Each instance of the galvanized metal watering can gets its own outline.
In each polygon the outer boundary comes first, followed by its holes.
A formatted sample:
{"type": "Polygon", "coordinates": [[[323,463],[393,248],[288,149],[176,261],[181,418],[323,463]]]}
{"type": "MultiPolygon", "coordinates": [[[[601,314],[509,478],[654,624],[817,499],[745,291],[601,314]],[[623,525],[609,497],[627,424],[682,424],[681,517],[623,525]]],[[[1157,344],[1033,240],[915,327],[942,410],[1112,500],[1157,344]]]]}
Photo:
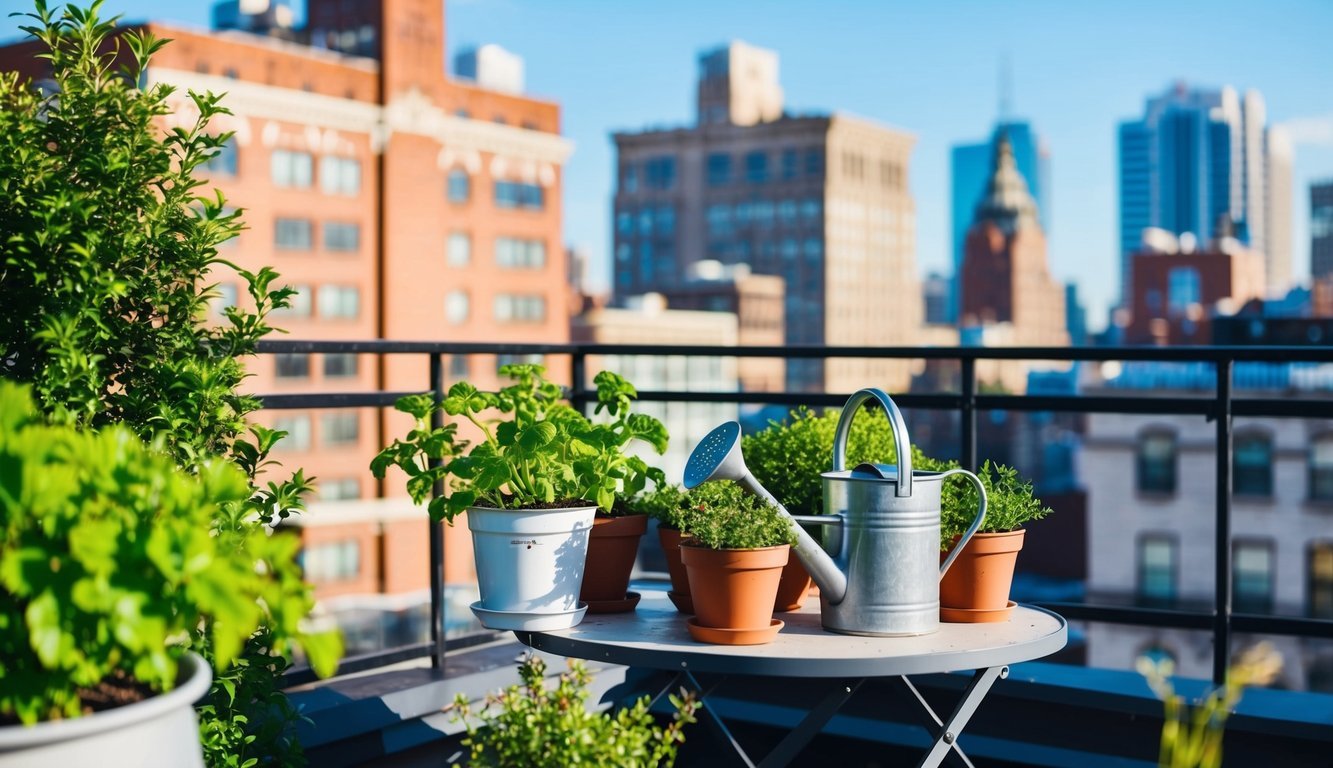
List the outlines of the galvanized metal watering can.
{"type": "Polygon", "coordinates": [[[937,473],[911,470],[911,447],[903,417],[893,400],[880,389],[858,390],[845,405],[835,432],[831,471],[822,474],[825,516],[793,516],[749,473],[740,450],[740,424],[730,421],[714,429],[696,446],[685,469],[684,484],[690,489],[710,480],[730,479],[770,503],[795,522],[831,526],[823,548],[799,525],[794,525],[798,541],[793,550],[820,588],[823,628],[843,634],[882,636],[919,635],[936,631],[939,623],[939,581],[984,520],[987,502],[984,487],[975,475],[959,468],[937,473]],[[865,464],[846,470],[846,441],[856,413],[872,398],[882,406],[892,429],[898,457],[897,465],[865,464]],[[939,561],[941,494],[944,478],[957,474],[968,478],[978,490],[979,506],[971,525],[943,563],[939,561]]]}

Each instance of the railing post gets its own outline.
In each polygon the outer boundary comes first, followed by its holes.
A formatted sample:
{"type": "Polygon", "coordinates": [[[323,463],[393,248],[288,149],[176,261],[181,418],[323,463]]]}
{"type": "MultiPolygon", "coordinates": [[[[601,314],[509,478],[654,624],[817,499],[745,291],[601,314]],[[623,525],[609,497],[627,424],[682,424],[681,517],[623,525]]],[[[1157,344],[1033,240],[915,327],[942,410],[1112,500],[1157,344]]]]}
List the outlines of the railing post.
{"type": "Polygon", "coordinates": [[[1213,633],[1213,681],[1217,686],[1226,682],[1230,653],[1231,614],[1231,555],[1230,512],[1232,485],[1232,359],[1219,359],[1216,364],[1216,490],[1215,553],[1215,607],[1213,633]]]}
{"type": "Polygon", "coordinates": [[[580,346],[571,355],[571,405],[581,413],[586,413],[587,396],[583,393],[587,384],[586,373],[586,367],[587,363],[586,354],[580,346]]]}
{"type": "Polygon", "coordinates": [[[964,469],[975,472],[977,468],[977,443],[976,386],[976,361],[974,357],[964,356],[960,360],[961,390],[960,424],[961,434],[961,447],[960,462],[964,469]]]}
{"type": "MultiPolygon", "coordinates": [[[[445,656],[446,640],[444,628],[445,615],[444,606],[444,555],[443,524],[428,520],[429,532],[430,615],[431,664],[433,669],[443,671],[445,666],[445,656]]],[[[444,401],[444,385],[442,356],[433,352],[430,356],[430,389],[437,405],[444,401]]],[[[443,412],[437,408],[432,411],[430,425],[432,429],[442,428],[444,421],[443,412]]],[[[434,485],[432,492],[436,498],[444,493],[443,483],[440,479],[434,485]]],[[[429,462],[432,467],[440,466],[442,462],[432,458],[429,462]]]]}

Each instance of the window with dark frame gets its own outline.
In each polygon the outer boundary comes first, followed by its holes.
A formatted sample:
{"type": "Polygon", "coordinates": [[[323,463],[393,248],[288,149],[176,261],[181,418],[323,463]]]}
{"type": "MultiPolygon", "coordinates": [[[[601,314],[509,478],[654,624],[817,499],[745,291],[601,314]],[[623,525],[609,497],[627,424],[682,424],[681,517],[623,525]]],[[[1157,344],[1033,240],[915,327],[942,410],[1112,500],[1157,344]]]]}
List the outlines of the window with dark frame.
{"type": "Polygon", "coordinates": [[[325,378],[346,378],[355,377],[358,373],[358,355],[351,353],[324,353],[323,358],[323,374],[325,378]]]}
{"type": "Polygon", "coordinates": [[[1235,436],[1233,447],[1233,492],[1238,496],[1271,497],[1273,493],[1273,447],[1272,438],[1265,433],[1249,432],[1235,436]]]}
{"type": "Polygon", "coordinates": [[[447,178],[446,192],[448,201],[452,203],[466,203],[470,197],[470,177],[464,169],[455,168],[449,171],[447,178]]]}
{"type": "Polygon", "coordinates": [[[1178,544],[1174,537],[1161,534],[1146,534],[1139,539],[1137,557],[1137,595],[1142,604],[1154,606],[1169,606],[1175,601],[1177,592],[1177,568],[1178,544]]]}
{"type": "Polygon", "coordinates": [[[1232,591],[1233,609],[1238,612],[1249,613],[1269,613],[1273,610],[1274,592],[1273,569],[1273,543],[1269,541],[1240,539],[1233,542],[1232,565],[1232,591]]]}
{"type": "Polygon", "coordinates": [[[1308,575],[1307,610],[1310,617],[1315,618],[1333,619],[1333,541],[1319,541],[1311,543],[1308,554],[1308,575]]]}
{"type": "Polygon", "coordinates": [[[275,355],[275,376],[280,379],[308,378],[310,374],[310,364],[309,355],[305,353],[280,353],[275,355]]]}
{"type": "Polygon", "coordinates": [[[1173,433],[1159,430],[1151,430],[1141,434],[1138,439],[1136,462],[1136,484],[1138,492],[1152,494],[1172,494],[1176,492],[1177,484],[1177,439],[1173,433]]]}
{"type": "Polygon", "coordinates": [[[1319,501],[1333,501],[1333,434],[1325,434],[1314,439],[1311,444],[1309,456],[1309,499],[1319,501]]]}

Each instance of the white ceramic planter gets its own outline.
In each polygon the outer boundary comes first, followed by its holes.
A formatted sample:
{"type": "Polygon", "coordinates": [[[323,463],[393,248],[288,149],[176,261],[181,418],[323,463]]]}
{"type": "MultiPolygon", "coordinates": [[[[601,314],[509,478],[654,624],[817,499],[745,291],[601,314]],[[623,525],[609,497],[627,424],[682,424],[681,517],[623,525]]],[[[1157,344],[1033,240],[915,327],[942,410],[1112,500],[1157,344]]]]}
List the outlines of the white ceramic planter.
{"type": "Polygon", "coordinates": [[[0,729],[0,768],[50,768],[54,766],[96,766],[100,768],[204,768],[198,725],[193,704],[207,692],[211,679],[211,671],[205,660],[190,652],[181,660],[178,685],[169,692],[132,704],[74,719],[40,723],[34,726],[7,726],[0,729]]]}
{"type": "Polygon", "coordinates": [[[525,616],[542,623],[544,629],[563,628],[551,626],[552,613],[569,616],[568,627],[576,624],[583,614],[578,601],[589,539],[597,507],[582,508],[533,510],[504,510],[474,507],[467,511],[468,527],[472,534],[480,595],[477,614],[484,625],[496,629],[520,629],[533,627],[495,618],[497,613],[516,614],[516,621],[525,616]]]}

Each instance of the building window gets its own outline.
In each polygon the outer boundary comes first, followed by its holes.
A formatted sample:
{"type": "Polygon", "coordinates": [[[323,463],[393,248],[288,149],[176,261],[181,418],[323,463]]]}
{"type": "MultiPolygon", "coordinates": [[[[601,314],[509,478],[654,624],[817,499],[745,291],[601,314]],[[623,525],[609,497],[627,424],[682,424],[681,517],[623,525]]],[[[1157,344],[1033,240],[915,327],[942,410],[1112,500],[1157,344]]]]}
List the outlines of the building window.
{"type": "Polygon", "coordinates": [[[343,252],[358,251],[360,242],[360,225],[356,223],[340,222],[327,222],[323,224],[324,246],[326,250],[343,252]]]}
{"type": "Polygon", "coordinates": [[[710,235],[722,237],[730,235],[732,231],[732,211],[731,206],[723,204],[709,205],[706,211],[706,218],[708,229],[710,235]]]}
{"type": "Polygon", "coordinates": [[[300,555],[305,579],[311,583],[329,583],[355,580],[360,574],[360,545],[354,538],[340,541],[326,542],[308,545],[300,555]]]}
{"type": "Polygon", "coordinates": [[[358,372],[358,355],[351,353],[324,353],[323,358],[323,374],[325,378],[346,378],[355,377],[358,372]]]}
{"type": "Polygon", "coordinates": [[[449,377],[453,380],[461,380],[470,377],[470,363],[469,356],[464,354],[450,356],[449,361],[449,377]]]}
{"type": "Polygon", "coordinates": [[[271,179],[274,186],[290,188],[309,188],[313,181],[313,158],[311,153],[279,149],[273,151],[271,157],[271,179]]]}
{"type": "Polygon", "coordinates": [[[808,260],[815,261],[821,258],[823,254],[823,241],[817,238],[809,238],[804,241],[803,246],[803,251],[804,255],[808,260]]]}
{"type": "Polygon", "coordinates": [[[746,180],[751,183],[763,183],[769,181],[768,154],[762,151],[755,151],[747,154],[745,158],[746,180]]]}
{"type": "Polygon", "coordinates": [[[359,288],[352,286],[325,285],[320,288],[318,298],[320,316],[325,318],[354,319],[359,315],[359,288]]]}
{"type": "Polygon", "coordinates": [[[238,146],[236,137],[232,135],[218,146],[217,152],[204,162],[203,167],[209,175],[235,177],[238,173],[238,146]]]}
{"type": "Polygon", "coordinates": [[[460,168],[453,168],[447,176],[447,200],[452,203],[466,203],[470,196],[470,178],[466,171],[460,168]]]}
{"type": "Polygon", "coordinates": [[[721,186],[730,183],[732,178],[732,158],[730,154],[724,153],[711,153],[707,156],[706,165],[706,171],[707,183],[711,186],[721,186]]]}
{"type": "Polygon", "coordinates": [[[1326,501],[1333,501],[1333,434],[1319,436],[1312,442],[1309,458],[1309,496],[1311,500],[1326,501]]]}
{"type": "Polygon", "coordinates": [[[304,353],[282,353],[275,355],[275,376],[280,379],[289,379],[308,378],[310,374],[310,368],[309,355],[304,353]]]}
{"type": "Polygon", "coordinates": [[[670,236],[675,233],[676,223],[676,213],[673,205],[663,205],[658,207],[656,215],[656,233],[660,236],[670,236]]]}
{"type": "Polygon", "coordinates": [[[225,315],[226,310],[237,305],[238,292],[237,285],[230,283],[221,283],[213,287],[213,295],[210,300],[210,308],[213,313],[220,316],[225,315]]]}
{"type": "Polygon", "coordinates": [[[506,268],[525,268],[538,269],[544,267],[546,262],[546,251],[545,242],[541,240],[527,240],[502,237],[496,239],[495,248],[495,259],[498,266],[506,268]]]}
{"type": "Polygon", "coordinates": [[[1140,435],[1138,440],[1136,470],[1137,488],[1140,493],[1161,494],[1171,494],[1176,491],[1177,461],[1177,445],[1175,435],[1169,432],[1151,431],[1140,435]]]}
{"type": "Polygon", "coordinates": [[[797,178],[799,170],[798,157],[798,152],[794,149],[784,149],[781,155],[781,176],[783,180],[791,180],[797,178]]]}
{"type": "Polygon", "coordinates": [[[454,325],[461,325],[467,321],[470,313],[470,300],[467,292],[455,290],[446,294],[444,303],[446,321],[454,325]]]}
{"type": "Polygon", "coordinates": [[[797,203],[792,200],[785,200],[779,202],[777,206],[777,215],[779,223],[784,226],[794,226],[797,220],[797,203]]]}
{"type": "Polygon", "coordinates": [[[342,411],[325,414],[322,418],[322,443],[326,446],[337,446],[355,443],[359,440],[359,414],[354,411],[342,411]]]}
{"type": "Polygon", "coordinates": [[[309,219],[284,218],[278,218],[275,223],[275,247],[284,250],[310,250],[313,245],[313,225],[309,219]]]}
{"type": "Polygon", "coordinates": [[[631,162],[626,164],[622,167],[621,178],[621,186],[624,192],[633,193],[638,190],[638,177],[637,166],[631,162]]]}
{"type": "Polygon", "coordinates": [[[310,286],[302,284],[296,284],[289,287],[294,291],[288,298],[288,306],[278,309],[274,309],[272,315],[279,317],[309,317],[312,311],[311,290],[310,286]]]}
{"type": "Polygon", "coordinates": [[[459,267],[469,266],[471,259],[471,238],[469,234],[464,232],[452,232],[447,238],[447,262],[450,266],[459,267]]]}
{"type": "Polygon", "coordinates": [[[646,206],[639,211],[638,222],[639,235],[643,237],[651,237],[653,233],[654,213],[654,209],[650,206],[646,206]]]}
{"type": "Polygon", "coordinates": [[[800,202],[800,214],[803,221],[808,224],[818,222],[822,216],[822,200],[818,198],[806,198],[800,202]]]}
{"type": "Polygon", "coordinates": [[[648,189],[669,190],[674,186],[676,174],[676,159],[671,156],[662,156],[649,159],[645,164],[645,185],[648,189]]]}
{"type": "Polygon", "coordinates": [[[509,209],[520,208],[532,210],[541,210],[544,206],[544,190],[538,185],[533,183],[509,181],[496,181],[494,186],[495,202],[496,207],[509,209]]]}
{"type": "Polygon", "coordinates": [[[1235,439],[1233,449],[1233,490],[1236,495],[1264,497],[1271,497],[1273,492],[1272,440],[1268,435],[1260,433],[1239,434],[1235,439]]]}
{"type": "Polygon", "coordinates": [[[1271,542],[1236,540],[1233,545],[1233,606],[1236,611],[1250,613],[1268,613],[1272,611],[1273,603],[1273,547],[1271,542]]]}
{"type": "Polygon", "coordinates": [[[625,262],[629,261],[632,256],[632,246],[626,242],[620,242],[616,248],[616,257],[617,261],[625,262]]]}
{"type": "Polygon", "coordinates": [[[545,361],[543,355],[539,354],[526,354],[522,355],[512,354],[501,354],[496,356],[496,368],[497,372],[506,365],[526,364],[543,365],[545,361]]]}
{"type": "Polygon", "coordinates": [[[806,176],[812,178],[822,177],[824,172],[824,154],[822,149],[818,148],[810,148],[805,151],[804,162],[804,171],[806,176]]]}
{"type": "Polygon", "coordinates": [[[494,297],[493,311],[495,320],[502,323],[515,322],[543,322],[546,318],[546,308],[545,297],[540,295],[499,294],[494,297]]]}
{"type": "Polygon", "coordinates": [[[1168,271],[1168,290],[1167,294],[1169,310],[1174,313],[1184,313],[1190,306],[1201,303],[1201,292],[1200,275],[1197,269],[1192,267],[1174,267],[1168,271]]]}
{"type": "Polygon", "coordinates": [[[1327,541],[1311,543],[1309,553],[1308,576],[1308,614],[1314,618],[1333,619],[1333,542],[1327,541]]]}
{"type": "Polygon", "coordinates": [[[321,157],[319,173],[321,190],[326,194],[354,196],[359,194],[361,186],[361,165],[358,160],[351,158],[326,155],[321,157]]]}
{"type": "Polygon", "coordinates": [[[297,415],[286,415],[273,419],[273,430],[287,433],[277,444],[278,448],[288,451],[307,451],[310,447],[311,430],[310,419],[308,415],[301,414],[297,415]]]}
{"type": "Polygon", "coordinates": [[[318,482],[319,498],[324,501],[330,501],[351,500],[360,498],[360,479],[348,477],[329,480],[322,480],[318,482]]]}
{"type": "Polygon", "coordinates": [[[625,210],[621,210],[616,217],[616,229],[619,234],[628,236],[633,234],[634,222],[634,218],[632,212],[625,210]]]}
{"type": "Polygon", "coordinates": [[[1151,605],[1170,605],[1176,598],[1177,566],[1177,542],[1173,537],[1157,534],[1146,534],[1138,540],[1138,596],[1143,603],[1151,605]]]}

